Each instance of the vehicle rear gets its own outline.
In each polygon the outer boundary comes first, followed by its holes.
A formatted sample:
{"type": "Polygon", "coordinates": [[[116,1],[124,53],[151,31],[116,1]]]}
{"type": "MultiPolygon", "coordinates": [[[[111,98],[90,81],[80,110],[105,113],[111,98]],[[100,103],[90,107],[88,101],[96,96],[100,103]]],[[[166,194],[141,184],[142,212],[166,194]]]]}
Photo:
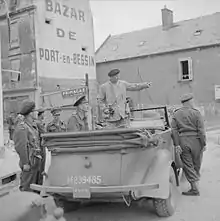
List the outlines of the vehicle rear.
{"type": "Polygon", "coordinates": [[[75,203],[98,202],[119,202],[124,201],[126,205],[130,205],[132,201],[136,201],[142,199],[153,199],[156,204],[159,212],[163,208],[172,208],[157,213],[163,216],[168,216],[173,214],[175,206],[171,206],[171,187],[178,185],[176,174],[175,165],[174,152],[170,129],[166,127],[157,125],[151,120],[152,126],[148,123],[143,127],[139,127],[109,130],[108,129],[102,130],[82,132],[78,132],[48,133],[43,135],[45,145],[50,153],[50,157],[46,172],[45,181],[43,186],[35,185],[31,185],[32,189],[40,191],[43,194],[50,193],[58,199],[67,202],[71,201],[75,203]]]}
{"type": "MultiPolygon", "coordinates": [[[[122,200],[124,196],[128,196],[132,193],[134,197],[140,198],[148,192],[149,197],[157,195],[161,197],[163,194],[159,190],[159,184],[166,173],[161,174],[157,176],[152,177],[153,171],[157,169],[155,162],[157,163],[161,155],[166,159],[162,162],[166,167],[172,160],[172,145],[169,131],[165,131],[161,133],[156,134],[152,137],[149,132],[141,131],[138,129],[118,129],[120,130],[108,131],[81,132],[75,133],[45,134],[44,137],[47,140],[45,145],[51,153],[51,161],[48,172],[47,184],[49,192],[55,193],[71,200],[79,200],[86,199],[94,201],[112,201],[122,200]]],[[[163,168],[160,169],[160,173],[163,169],[163,168]]]]}

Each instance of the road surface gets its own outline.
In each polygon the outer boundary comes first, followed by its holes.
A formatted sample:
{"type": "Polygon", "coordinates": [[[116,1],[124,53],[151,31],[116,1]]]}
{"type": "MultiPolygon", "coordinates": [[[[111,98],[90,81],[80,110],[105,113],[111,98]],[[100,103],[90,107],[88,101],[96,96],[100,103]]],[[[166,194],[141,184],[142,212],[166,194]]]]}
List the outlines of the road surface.
{"type": "MultiPolygon", "coordinates": [[[[214,131],[208,133],[208,141],[207,150],[204,155],[204,159],[201,171],[202,175],[200,184],[201,196],[197,197],[191,197],[183,196],[179,195],[179,204],[176,213],[171,217],[162,219],[157,217],[154,212],[152,207],[149,202],[149,207],[145,208],[141,208],[137,206],[133,206],[132,208],[128,208],[123,204],[94,205],[90,207],[81,208],[80,210],[65,215],[67,221],[137,221],[156,221],[160,220],[173,221],[220,221],[220,175],[219,171],[220,167],[220,139],[217,138],[220,134],[220,130],[214,131]]],[[[188,188],[187,183],[181,183],[181,189],[184,190],[188,188]]]]}

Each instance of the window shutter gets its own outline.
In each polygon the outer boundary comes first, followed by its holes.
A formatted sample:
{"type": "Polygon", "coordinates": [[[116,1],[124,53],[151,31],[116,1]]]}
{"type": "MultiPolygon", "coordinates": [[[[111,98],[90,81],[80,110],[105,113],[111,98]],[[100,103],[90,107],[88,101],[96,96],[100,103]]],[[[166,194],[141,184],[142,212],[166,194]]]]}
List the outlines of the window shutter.
{"type": "Polygon", "coordinates": [[[178,62],[178,81],[182,81],[182,68],[181,61],[183,60],[179,59],[178,62]]]}
{"type": "Polygon", "coordinates": [[[188,58],[188,62],[189,72],[189,80],[193,80],[193,73],[192,60],[191,58],[188,58]]]}

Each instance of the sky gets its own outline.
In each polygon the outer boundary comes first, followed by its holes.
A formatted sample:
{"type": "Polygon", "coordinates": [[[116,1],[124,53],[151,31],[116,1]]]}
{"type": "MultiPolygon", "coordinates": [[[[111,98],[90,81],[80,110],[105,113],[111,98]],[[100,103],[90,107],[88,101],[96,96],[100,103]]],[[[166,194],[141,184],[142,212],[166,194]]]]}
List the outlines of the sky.
{"type": "Polygon", "coordinates": [[[165,6],[173,11],[174,15],[174,22],[190,19],[217,12],[220,12],[220,0],[172,0],[168,1],[152,0],[133,1],[125,0],[120,1],[114,0],[90,0],[91,9],[93,14],[94,25],[95,43],[96,48],[98,48],[108,36],[110,34],[112,35],[124,33],[155,26],[161,25],[162,22],[161,17],[161,9],[165,6]]]}

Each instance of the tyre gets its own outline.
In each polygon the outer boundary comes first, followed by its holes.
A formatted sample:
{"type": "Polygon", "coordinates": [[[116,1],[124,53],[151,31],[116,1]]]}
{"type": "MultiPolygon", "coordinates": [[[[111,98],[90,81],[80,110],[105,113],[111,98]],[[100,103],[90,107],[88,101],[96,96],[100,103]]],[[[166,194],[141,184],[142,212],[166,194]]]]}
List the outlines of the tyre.
{"type": "Polygon", "coordinates": [[[171,168],[170,177],[170,193],[168,198],[166,199],[154,199],[154,207],[156,211],[156,214],[160,217],[167,217],[171,216],[175,213],[176,207],[176,203],[175,190],[177,190],[177,183],[175,174],[173,168],[171,168]]]}

